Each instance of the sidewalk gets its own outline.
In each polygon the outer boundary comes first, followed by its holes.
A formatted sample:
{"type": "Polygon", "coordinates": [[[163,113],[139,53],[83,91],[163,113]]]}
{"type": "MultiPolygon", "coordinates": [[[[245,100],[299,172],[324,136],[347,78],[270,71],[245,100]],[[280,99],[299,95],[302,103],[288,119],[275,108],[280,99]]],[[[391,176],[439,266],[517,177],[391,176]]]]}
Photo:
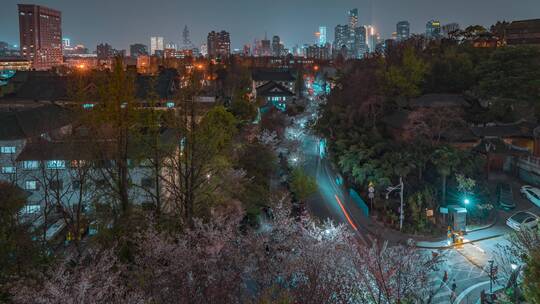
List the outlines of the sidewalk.
{"type": "MultiPolygon", "coordinates": [[[[480,241],[494,238],[499,237],[507,233],[508,229],[502,226],[495,225],[489,228],[477,230],[469,232],[464,236],[464,240],[463,244],[467,244],[480,241]]],[[[450,245],[446,237],[437,241],[417,241],[416,246],[420,248],[441,249],[446,249],[455,247],[455,245],[450,245]]]]}

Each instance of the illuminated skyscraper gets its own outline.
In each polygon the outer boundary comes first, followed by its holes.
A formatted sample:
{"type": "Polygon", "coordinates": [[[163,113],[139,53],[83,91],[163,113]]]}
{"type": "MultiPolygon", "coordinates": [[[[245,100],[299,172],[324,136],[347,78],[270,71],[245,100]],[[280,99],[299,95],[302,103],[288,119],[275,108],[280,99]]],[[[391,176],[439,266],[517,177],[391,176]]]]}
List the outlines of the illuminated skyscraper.
{"type": "Polygon", "coordinates": [[[378,36],[375,27],[371,25],[367,25],[366,28],[366,40],[369,52],[375,52],[378,41],[378,36]]]}
{"type": "Polygon", "coordinates": [[[327,42],[327,27],[325,26],[319,26],[318,43],[321,46],[325,46],[327,42]]]}
{"type": "Polygon", "coordinates": [[[153,36],[151,37],[150,50],[150,55],[155,55],[156,53],[156,51],[163,51],[164,49],[164,38],[159,36],[153,36]]]}
{"type": "Polygon", "coordinates": [[[352,29],[358,27],[358,10],[356,7],[355,9],[351,9],[348,13],[349,21],[349,27],[352,29]]]}
{"type": "Polygon", "coordinates": [[[334,46],[334,50],[340,50],[347,47],[347,46],[349,35],[348,25],[337,25],[335,28],[335,33],[334,46]]]}
{"type": "Polygon", "coordinates": [[[406,40],[410,38],[410,23],[407,21],[401,21],[397,23],[396,28],[397,40],[402,41],[406,40]]]}
{"type": "Polygon", "coordinates": [[[426,37],[429,39],[436,39],[441,37],[441,25],[440,21],[435,20],[431,20],[427,22],[426,27],[426,37]]]}
{"type": "Polygon", "coordinates": [[[18,4],[19,18],[20,46],[21,55],[31,61],[35,69],[44,70],[63,63],[62,44],[61,15],[60,11],[37,5],[18,4]]]}
{"type": "Polygon", "coordinates": [[[213,31],[208,34],[207,40],[208,56],[212,58],[224,57],[228,57],[230,54],[230,34],[225,31],[217,32],[213,31]]]}

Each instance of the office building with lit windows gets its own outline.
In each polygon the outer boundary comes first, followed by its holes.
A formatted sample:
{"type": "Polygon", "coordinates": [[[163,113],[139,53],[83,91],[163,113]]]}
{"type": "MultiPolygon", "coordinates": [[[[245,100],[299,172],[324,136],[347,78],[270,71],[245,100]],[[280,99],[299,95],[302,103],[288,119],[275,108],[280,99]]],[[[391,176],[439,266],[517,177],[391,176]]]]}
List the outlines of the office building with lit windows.
{"type": "Polygon", "coordinates": [[[396,36],[397,40],[402,41],[406,40],[410,38],[410,23],[407,21],[401,21],[397,23],[396,28],[396,36]]]}
{"type": "Polygon", "coordinates": [[[325,26],[319,26],[318,39],[318,44],[321,46],[325,46],[327,42],[327,27],[325,26]]]}
{"type": "Polygon", "coordinates": [[[61,13],[60,11],[37,5],[18,4],[19,19],[20,45],[21,56],[32,62],[33,68],[39,70],[46,70],[63,63],[62,44],[61,13]]]}
{"type": "Polygon", "coordinates": [[[212,58],[220,58],[227,57],[231,54],[230,47],[230,34],[226,31],[217,32],[213,31],[208,34],[207,40],[208,56],[212,58]]]}
{"type": "Polygon", "coordinates": [[[159,36],[153,36],[151,37],[150,50],[150,55],[156,55],[156,51],[157,52],[159,53],[164,51],[164,38],[159,36]]]}
{"type": "Polygon", "coordinates": [[[435,20],[431,20],[427,22],[426,27],[426,38],[431,39],[437,39],[441,37],[441,25],[440,21],[435,20]]]}

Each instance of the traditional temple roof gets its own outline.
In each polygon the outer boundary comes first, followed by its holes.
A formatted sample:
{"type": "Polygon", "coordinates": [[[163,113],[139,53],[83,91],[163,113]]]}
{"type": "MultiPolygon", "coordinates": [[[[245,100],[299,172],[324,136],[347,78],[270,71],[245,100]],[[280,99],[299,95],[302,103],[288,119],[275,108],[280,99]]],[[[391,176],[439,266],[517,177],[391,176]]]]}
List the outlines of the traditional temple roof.
{"type": "Polygon", "coordinates": [[[512,137],[523,137],[534,138],[534,129],[538,127],[538,124],[526,121],[521,121],[516,123],[510,124],[498,124],[482,126],[475,126],[471,127],[472,132],[477,136],[482,138],[493,137],[505,138],[512,137]]]}
{"type": "Polygon", "coordinates": [[[260,86],[256,89],[257,91],[257,96],[267,97],[272,96],[276,96],[287,97],[294,96],[294,93],[293,93],[285,87],[273,81],[272,81],[260,86]]]}

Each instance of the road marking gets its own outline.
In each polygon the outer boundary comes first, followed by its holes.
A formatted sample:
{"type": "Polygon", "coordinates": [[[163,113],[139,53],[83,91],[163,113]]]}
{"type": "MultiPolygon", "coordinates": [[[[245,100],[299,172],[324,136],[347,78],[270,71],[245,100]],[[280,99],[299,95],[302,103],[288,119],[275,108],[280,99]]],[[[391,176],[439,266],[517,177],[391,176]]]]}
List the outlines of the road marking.
{"type": "Polygon", "coordinates": [[[349,215],[345,209],[341,201],[337,195],[338,194],[335,194],[335,198],[344,214],[346,218],[349,223],[354,229],[354,230],[358,231],[358,229],[356,225],[354,224],[349,215]]]}
{"type": "Polygon", "coordinates": [[[486,285],[490,283],[490,281],[484,281],[486,282],[481,282],[471,286],[459,294],[459,295],[454,302],[454,303],[458,304],[471,292],[475,289],[481,286],[486,285]]]}

